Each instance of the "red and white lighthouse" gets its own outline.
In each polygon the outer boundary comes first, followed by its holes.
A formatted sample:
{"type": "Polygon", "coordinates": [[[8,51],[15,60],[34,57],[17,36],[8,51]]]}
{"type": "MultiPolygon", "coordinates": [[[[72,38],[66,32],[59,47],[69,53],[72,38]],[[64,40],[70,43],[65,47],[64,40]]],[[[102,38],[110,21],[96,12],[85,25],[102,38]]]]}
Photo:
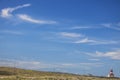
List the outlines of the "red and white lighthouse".
{"type": "Polygon", "coordinates": [[[108,77],[114,77],[113,69],[111,69],[108,75],[108,77]]]}

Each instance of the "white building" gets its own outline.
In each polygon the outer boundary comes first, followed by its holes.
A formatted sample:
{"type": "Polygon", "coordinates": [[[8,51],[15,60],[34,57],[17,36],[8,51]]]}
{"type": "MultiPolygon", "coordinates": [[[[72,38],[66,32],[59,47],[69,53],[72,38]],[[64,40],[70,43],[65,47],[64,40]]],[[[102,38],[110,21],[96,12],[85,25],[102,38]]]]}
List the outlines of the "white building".
{"type": "Polygon", "coordinates": [[[108,77],[114,77],[114,74],[112,69],[111,69],[108,75],[108,77]]]}

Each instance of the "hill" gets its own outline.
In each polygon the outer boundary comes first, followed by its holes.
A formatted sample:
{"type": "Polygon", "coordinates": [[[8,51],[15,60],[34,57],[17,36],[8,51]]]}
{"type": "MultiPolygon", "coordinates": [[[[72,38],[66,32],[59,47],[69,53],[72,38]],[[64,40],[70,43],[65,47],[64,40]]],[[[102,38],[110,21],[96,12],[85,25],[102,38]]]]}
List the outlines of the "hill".
{"type": "Polygon", "coordinates": [[[38,71],[32,70],[27,70],[18,68],[6,67],[0,67],[0,80],[120,80],[120,78],[113,78],[99,77],[92,76],[80,75],[73,74],[67,73],[53,72],[38,71]]]}

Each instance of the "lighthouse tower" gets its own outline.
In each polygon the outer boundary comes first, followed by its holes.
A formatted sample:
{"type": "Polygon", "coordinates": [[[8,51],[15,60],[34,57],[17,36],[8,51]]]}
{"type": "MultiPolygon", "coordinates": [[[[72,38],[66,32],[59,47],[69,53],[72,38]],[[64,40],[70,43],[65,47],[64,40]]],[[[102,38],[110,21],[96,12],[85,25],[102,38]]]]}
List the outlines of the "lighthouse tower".
{"type": "Polygon", "coordinates": [[[108,75],[108,77],[114,77],[114,74],[112,69],[111,69],[108,75]]]}

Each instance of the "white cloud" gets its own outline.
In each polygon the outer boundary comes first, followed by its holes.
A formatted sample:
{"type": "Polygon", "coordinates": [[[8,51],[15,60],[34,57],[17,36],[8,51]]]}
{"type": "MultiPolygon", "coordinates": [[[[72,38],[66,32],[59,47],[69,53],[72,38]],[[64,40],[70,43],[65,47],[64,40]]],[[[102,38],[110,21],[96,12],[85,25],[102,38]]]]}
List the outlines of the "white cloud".
{"type": "Polygon", "coordinates": [[[75,44],[89,44],[89,45],[101,45],[101,44],[106,44],[107,45],[107,44],[116,44],[119,43],[119,41],[110,41],[110,40],[98,40],[98,39],[89,39],[89,38],[87,38],[85,35],[79,33],[71,33],[71,32],[60,32],[60,33],[57,33],[57,35],[55,36],[60,37],[61,39],[64,39],[62,41],[69,42],[69,43],[75,43],[75,44]],[[62,37],[62,38],[61,37],[62,37]]]}
{"type": "Polygon", "coordinates": [[[88,38],[86,38],[73,42],[76,43],[95,43],[97,41],[93,40],[89,40],[88,38]]]}
{"type": "Polygon", "coordinates": [[[84,69],[88,70],[92,68],[99,67],[103,66],[103,63],[95,62],[96,63],[86,62],[83,62],[79,63],[65,63],[58,66],[61,66],[61,68],[72,68],[73,70],[73,68],[77,69],[81,69],[86,70],[84,69]]]}
{"type": "Polygon", "coordinates": [[[105,53],[100,52],[96,52],[96,56],[101,57],[108,57],[112,59],[120,60],[120,50],[116,50],[118,51],[105,52],[105,53]]]}
{"type": "Polygon", "coordinates": [[[21,5],[16,7],[10,8],[6,8],[2,9],[1,13],[0,11],[0,16],[4,18],[8,18],[12,16],[13,15],[12,12],[18,9],[30,6],[32,4],[23,4],[25,5],[21,5]]]}
{"type": "Polygon", "coordinates": [[[17,17],[24,21],[31,22],[31,23],[44,24],[53,24],[58,23],[56,21],[52,21],[40,20],[34,19],[29,16],[25,14],[20,14],[16,16],[19,16],[17,17]]]}
{"type": "Polygon", "coordinates": [[[120,60],[120,49],[117,50],[108,52],[102,52],[96,51],[96,53],[94,54],[88,53],[86,54],[94,57],[106,57],[117,60],[120,60]]]}
{"type": "MultiPolygon", "coordinates": [[[[17,10],[18,9],[26,7],[31,6],[31,4],[25,4],[11,8],[5,8],[1,10],[0,15],[1,17],[5,18],[9,18],[13,16],[15,19],[16,17],[16,15],[17,15],[17,18],[21,19],[21,20],[33,23],[40,24],[53,24],[58,23],[56,21],[46,20],[33,19],[33,18],[25,14],[21,14],[15,14],[15,16],[13,15],[13,11],[17,10]]],[[[13,19],[13,18],[12,17],[12,19],[13,19]]]]}
{"type": "Polygon", "coordinates": [[[60,42],[64,42],[78,44],[82,44],[95,45],[100,45],[105,44],[103,45],[111,44],[115,44],[119,43],[119,41],[107,40],[91,39],[87,37],[83,34],[78,33],[64,32],[60,32],[58,33],[53,33],[55,34],[52,33],[51,35],[54,35],[54,37],[52,37],[50,38],[53,40],[55,39],[53,38],[56,37],[56,40],[59,40],[60,42]]]}
{"type": "Polygon", "coordinates": [[[97,63],[93,63],[87,62],[89,63],[80,63],[80,65],[93,67],[98,67],[103,66],[103,63],[97,62],[99,63],[95,62],[97,63]]]}
{"type": "Polygon", "coordinates": [[[68,29],[74,30],[85,29],[95,29],[106,28],[120,31],[120,22],[116,23],[106,23],[100,24],[89,26],[90,25],[86,26],[75,26],[68,29]]]}
{"type": "Polygon", "coordinates": [[[83,35],[76,33],[63,32],[61,32],[60,35],[64,37],[73,38],[78,38],[83,36],[83,35]]]}
{"type": "Polygon", "coordinates": [[[93,29],[96,28],[94,29],[99,28],[101,27],[88,26],[75,26],[71,28],[69,28],[73,30],[82,29],[93,29]]]}
{"type": "Polygon", "coordinates": [[[120,43],[118,41],[114,41],[104,40],[105,41],[100,40],[102,41],[97,41],[94,43],[92,43],[92,45],[96,45],[103,44],[115,44],[120,43]]]}
{"type": "Polygon", "coordinates": [[[108,23],[104,24],[100,24],[106,27],[111,27],[112,24],[108,23]]]}
{"type": "Polygon", "coordinates": [[[44,63],[37,61],[29,61],[15,60],[8,59],[6,60],[5,58],[4,60],[0,60],[0,66],[6,66],[15,67],[13,66],[21,68],[34,69],[48,68],[54,68],[56,65],[44,63]]]}
{"type": "Polygon", "coordinates": [[[6,61],[6,59],[2,60],[4,59],[0,60],[0,66],[5,66],[14,67],[14,66],[19,68],[32,69],[37,69],[35,70],[42,69],[52,69],[50,70],[57,69],[75,69],[73,68],[77,69],[75,68],[86,69],[90,69],[94,67],[99,67],[103,65],[103,63],[83,63],[85,62],[81,63],[46,63],[38,61],[28,61],[14,60],[7,59],[6,61]]]}
{"type": "Polygon", "coordinates": [[[115,41],[108,41],[98,40],[100,41],[97,40],[89,39],[85,37],[85,38],[78,40],[72,43],[77,43],[78,44],[83,43],[87,43],[91,45],[95,45],[104,44],[115,44],[119,42],[115,41]]]}
{"type": "Polygon", "coordinates": [[[90,59],[88,60],[95,61],[99,61],[101,59],[92,58],[94,59],[90,59]]]}
{"type": "Polygon", "coordinates": [[[74,27],[70,28],[72,29],[89,29],[91,27],[81,26],[76,26],[74,27]]]}
{"type": "Polygon", "coordinates": [[[111,23],[107,23],[105,24],[101,24],[102,26],[107,28],[120,31],[120,23],[113,23],[115,24],[111,23]]]}

